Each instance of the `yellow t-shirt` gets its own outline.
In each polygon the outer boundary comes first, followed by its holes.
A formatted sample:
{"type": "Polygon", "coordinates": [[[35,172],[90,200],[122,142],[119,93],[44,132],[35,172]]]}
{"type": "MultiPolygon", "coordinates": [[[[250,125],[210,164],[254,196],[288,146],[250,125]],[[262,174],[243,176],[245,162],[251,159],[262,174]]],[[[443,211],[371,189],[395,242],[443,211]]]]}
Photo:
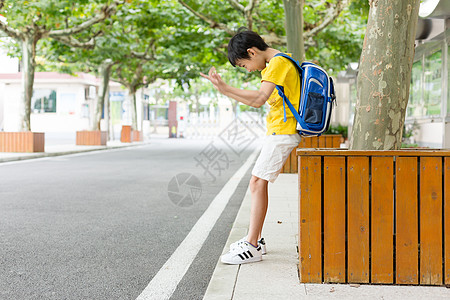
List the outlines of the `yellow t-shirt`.
{"type": "MultiPolygon", "coordinates": [[[[299,107],[300,91],[301,84],[299,75],[297,70],[293,63],[286,58],[278,56],[272,58],[267,66],[261,72],[262,78],[260,82],[267,81],[284,87],[284,93],[297,111],[299,107]]],[[[267,101],[270,106],[270,110],[266,120],[267,120],[267,135],[292,134],[297,133],[296,126],[297,122],[286,103],[286,123],[284,119],[283,100],[279,95],[276,87],[267,101]]],[[[288,56],[292,56],[289,52],[288,56]]]]}

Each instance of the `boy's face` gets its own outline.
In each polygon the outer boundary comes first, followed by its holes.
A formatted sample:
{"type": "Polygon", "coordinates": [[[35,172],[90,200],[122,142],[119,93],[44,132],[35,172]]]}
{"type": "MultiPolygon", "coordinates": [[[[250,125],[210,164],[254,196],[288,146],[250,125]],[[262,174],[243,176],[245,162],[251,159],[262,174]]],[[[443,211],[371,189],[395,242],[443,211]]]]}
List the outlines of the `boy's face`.
{"type": "Polygon", "coordinates": [[[249,72],[257,71],[261,71],[266,67],[266,63],[264,58],[261,54],[253,52],[254,51],[249,51],[250,59],[240,59],[236,61],[236,65],[240,67],[244,68],[249,72]]]}

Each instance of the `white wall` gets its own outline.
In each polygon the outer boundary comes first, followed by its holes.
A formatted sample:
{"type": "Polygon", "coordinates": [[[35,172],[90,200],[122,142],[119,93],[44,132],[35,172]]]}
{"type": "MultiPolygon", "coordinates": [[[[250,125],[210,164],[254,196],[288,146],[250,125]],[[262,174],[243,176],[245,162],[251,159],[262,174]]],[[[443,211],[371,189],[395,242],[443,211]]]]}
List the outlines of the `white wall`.
{"type": "Polygon", "coordinates": [[[1,47],[5,39],[0,39],[0,73],[17,73],[19,68],[19,60],[16,58],[12,58],[8,57],[6,51],[3,49],[1,47]]]}
{"type": "Polygon", "coordinates": [[[332,115],[331,120],[331,124],[336,125],[340,124],[347,127],[349,119],[350,99],[350,85],[348,81],[339,80],[335,81],[336,103],[337,105],[333,107],[332,115]]]}
{"type": "Polygon", "coordinates": [[[442,148],[443,144],[444,124],[441,122],[437,122],[433,123],[423,123],[418,125],[419,129],[415,135],[414,134],[415,142],[420,146],[424,146],[434,148],[442,148]]]}
{"type": "Polygon", "coordinates": [[[0,131],[2,131],[4,127],[4,109],[3,98],[5,85],[1,83],[0,84],[0,131]]]}
{"type": "Polygon", "coordinates": [[[16,84],[8,84],[4,86],[3,101],[4,131],[19,131],[19,100],[21,96],[20,91],[20,84],[18,83],[16,84]]]}
{"type": "Polygon", "coordinates": [[[443,148],[450,149],[450,123],[445,123],[445,132],[444,143],[443,148]]]}
{"type": "MultiPolygon", "coordinates": [[[[71,132],[88,129],[88,118],[81,118],[81,111],[85,96],[84,85],[80,84],[62,83],[57,84],[53,83],[35,83],[34,89],[54,89],[57,93],[57,113],[31,113],[30,121],[32,131],[41,132],[71,132]],[[75,110],[73,114],[58,112],[58,107],[63,107],[61,101],[67,98],[68,93],[75,96],[75,110]]],[[[4,116],[4,131],[19,131],[19,100],[21,96],[21,87],[20,83],[12,83],[4,86],[3,99],[4,111],[2,115],[4,116]]],[[[2,102],[0,98],[0,106],[2,102]]]]}

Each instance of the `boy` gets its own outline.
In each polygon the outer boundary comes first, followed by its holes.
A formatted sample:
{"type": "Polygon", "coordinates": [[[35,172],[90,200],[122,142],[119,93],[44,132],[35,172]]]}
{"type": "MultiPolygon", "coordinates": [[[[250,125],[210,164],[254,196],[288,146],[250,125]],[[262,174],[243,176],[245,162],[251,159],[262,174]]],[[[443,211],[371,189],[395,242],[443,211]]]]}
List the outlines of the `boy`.
{"type": "Polygon", "coordinates": [[[221,257],[221,262],[229,264],[240,264],[261,261],[263,250],[265,253],[265,242],[260,236],[268,206],[268,182],[274,182],[291,151],[300,143],[300,137],[296,129],[296,121],[290,110],[286,107],[286,123],[284,119],[283,101],[274,86],[279,85],[284,86],[284,92],[295,108],[298,110],[300,95],[300,81],[298,72],[293,63],[283,57],[274,57],[279,51],[269,47],[257,33],[248,30],[238,32],[230,41],[228,45],[228,59],[233,66],[243,67],[249,72],[260,71],[262,76],[260,90],[243,90],[227,85],[216,72],[215,67],[211,68],[208,75],[199,73],[210,81],[219,92],[244,104],[259,108],[267,102],[270,106],[270,111],[267,117],[267,133],[259,156],[252,171],[252,177],[250,181],[251,201],[251,214],[248,235],[230,246],[230,251],[221,257]]]}

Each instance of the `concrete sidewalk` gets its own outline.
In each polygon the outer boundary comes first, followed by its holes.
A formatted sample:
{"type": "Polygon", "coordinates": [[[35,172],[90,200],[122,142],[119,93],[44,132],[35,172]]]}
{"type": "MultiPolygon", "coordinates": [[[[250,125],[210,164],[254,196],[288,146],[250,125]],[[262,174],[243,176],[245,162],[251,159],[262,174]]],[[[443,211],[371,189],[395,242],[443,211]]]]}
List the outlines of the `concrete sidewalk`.
{"type": "MultiPolygon", "coordinates": [[[[298,240],[298,186],[296,174],[280,174],[275,184],[269,184],[269,207],[263,231],[263,235],[267,244],[267,255],[263,256],[262,262],[239,265],[226,265],[221,263],[219,259],[204,297],[205,300],[226,299],[271,299],[354,299],[450,299],[450,289],[443,287],[417,286],[370,285],[328,284],[300,284],[298,276],[298,254],[297,250],[298,240]]],[[[223,252],[227,252],[230,244],[238,240],[247,234],[251,197],[248,189],[234,224],[223,252]]]]}
{"type": "Polygon", "coordinates": [[[150,141],[141,142],[125,143],[116,140],[114,141],[108,142],[106,146],[78,146],[74,144],[70,144],[54,145],[45,146],[45,152],[30,153],[26,153],[20,152],[21,153],[9,152],[0,152],[0,163],[4,162],[22,160],[54,156],[66,155],[70,154],[102,150],[107,150],[128,147],[144,145],[149,143],[150,141]]]}

